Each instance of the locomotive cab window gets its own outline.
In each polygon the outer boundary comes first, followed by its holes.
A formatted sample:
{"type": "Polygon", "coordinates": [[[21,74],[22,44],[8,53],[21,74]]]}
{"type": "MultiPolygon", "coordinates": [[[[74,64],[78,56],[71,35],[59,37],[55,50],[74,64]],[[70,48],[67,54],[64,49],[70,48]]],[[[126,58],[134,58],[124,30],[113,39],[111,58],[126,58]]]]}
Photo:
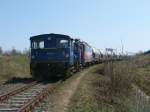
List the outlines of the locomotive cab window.
{"type": "Polygon", "coordinates": [[[38,44],[40,49],[43,49],[44,47],[44,41],[40,41],[39,44],[38,44]]]}
{"type": "Polygon", "coordinates": [[[32,42],[31,47],[33,49],[37,49],[37,42],[32,42]]]}
{"type": "Polygon", "coordinates": [[[69,44],[69,41],[64,39],[62,40],[60,40],[59,43],[59,47],[63,48],[67,48],[69,44]]]}
{"type": "Polygon", "coordinates": [[[43,49],[44,47],[44,41],[33,41],[31,44],[31,48],[34,49],[43,49]]]}

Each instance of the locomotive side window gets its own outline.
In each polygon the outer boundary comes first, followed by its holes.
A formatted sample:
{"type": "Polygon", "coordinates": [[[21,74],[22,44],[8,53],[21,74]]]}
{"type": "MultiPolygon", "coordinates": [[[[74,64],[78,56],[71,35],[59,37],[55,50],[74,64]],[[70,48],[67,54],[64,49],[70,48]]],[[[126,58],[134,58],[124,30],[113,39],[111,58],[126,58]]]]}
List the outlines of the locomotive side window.
{"type": "Polygon", "coordinates": [[[68,42],[69,44],[68,40],[60,40],[59,43],[59,47],[66,48],[68,47],[68,42]]]}

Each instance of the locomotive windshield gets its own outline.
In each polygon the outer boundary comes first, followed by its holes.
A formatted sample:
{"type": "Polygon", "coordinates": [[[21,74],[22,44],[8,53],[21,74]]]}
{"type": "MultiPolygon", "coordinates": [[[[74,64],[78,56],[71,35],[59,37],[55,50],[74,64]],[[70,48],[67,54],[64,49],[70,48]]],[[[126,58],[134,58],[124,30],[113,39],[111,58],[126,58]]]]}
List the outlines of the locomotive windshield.
{"type": "Polygon", "coordinates": [[[43,40],[41,41],[33,41],[31,47],[33,49],[43,49],[44,47],[44,41],[43,40]]]}
{"type": "Polygon", "coordinates": [[[69,40],[68,39],[60,38],[55,39],[57,38],[51,39],[47,38],[49,39],[39,40],[34,39],[36,40],[32,40],[31,44],[31,48],[33,49],[37,49],[52,48],[65,48],[69,47],[69,40]]]}

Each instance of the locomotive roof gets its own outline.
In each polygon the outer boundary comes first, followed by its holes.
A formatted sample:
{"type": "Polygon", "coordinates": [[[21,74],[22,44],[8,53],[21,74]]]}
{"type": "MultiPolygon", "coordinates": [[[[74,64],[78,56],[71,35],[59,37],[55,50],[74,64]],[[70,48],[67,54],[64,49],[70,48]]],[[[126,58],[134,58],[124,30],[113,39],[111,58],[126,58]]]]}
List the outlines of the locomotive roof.
{"type": "Polygon", "coordinates": [[[59,34],[49,33],[51,34],[43,34],[30,37],[30,40],[34,39],[43,38],[47,38],[45,37],[49,36],[57,38],[60,37],[68,39],[73,39],[71,37],[67,35],[59,34]]]}

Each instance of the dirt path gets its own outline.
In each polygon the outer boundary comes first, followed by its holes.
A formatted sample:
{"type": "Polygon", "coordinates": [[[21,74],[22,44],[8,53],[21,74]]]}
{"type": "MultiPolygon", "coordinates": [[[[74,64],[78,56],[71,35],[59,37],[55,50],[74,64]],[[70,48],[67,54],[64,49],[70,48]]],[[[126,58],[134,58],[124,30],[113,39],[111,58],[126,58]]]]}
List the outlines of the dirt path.
{"type": "Polygon", "coordinates": [[[60,86],[62,87],[58,87],[60,88],[53,94],[55,95],[51,95],[50,101],[49,112],[67,112],[68,105],[70,101],[70,99],[74,93],[76,91],[79,84],[83,77],[92,70],[93,67],[89,67],[91,68],[85,70],[80,73],[78,73],[73,76],[69,79],[64,82],[65,83],[60,86]]]}

